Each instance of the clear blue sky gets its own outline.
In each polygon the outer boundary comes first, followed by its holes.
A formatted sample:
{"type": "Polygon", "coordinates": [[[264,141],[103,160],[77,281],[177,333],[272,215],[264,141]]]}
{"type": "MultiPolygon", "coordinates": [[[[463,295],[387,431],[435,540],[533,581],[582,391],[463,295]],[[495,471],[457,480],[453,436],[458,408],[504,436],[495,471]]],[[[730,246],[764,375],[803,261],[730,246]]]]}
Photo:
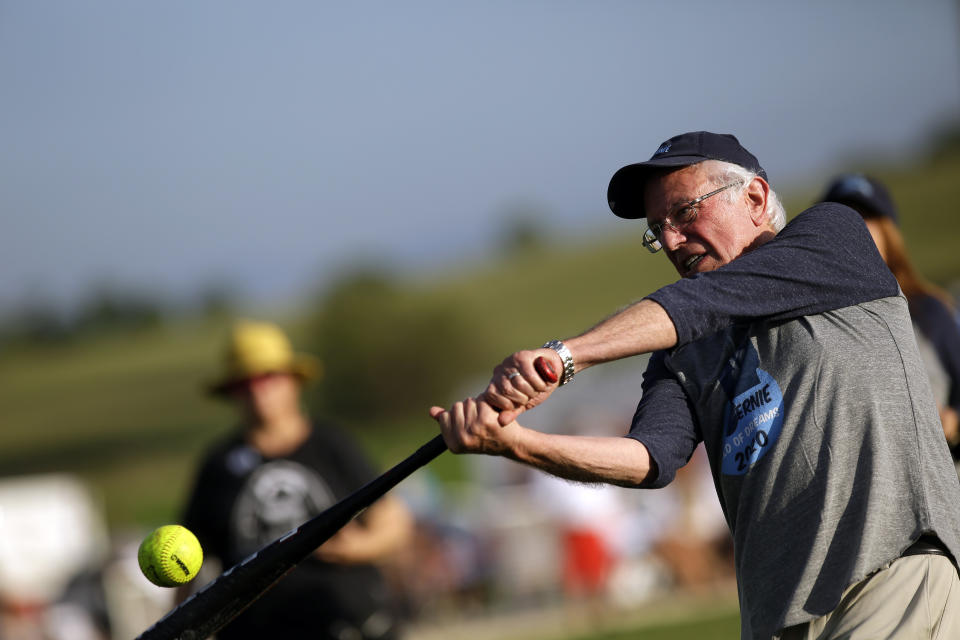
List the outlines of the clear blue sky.
{"type": "Polygon", "coordinates": [[[71,303],[100,281],[183,296],[213,278],[232,281],[258,303],[287,303],[347,262],[376,254],[401,268],[436,269],[490,253],[506,212],[519,201],[541,207],[552,232],[575,233],[619,228],[604,204],[607,180],[620,165],[647,158],[669,135],[696,128],[732,132],[763,162],[775,186],[819,179],[863,149],[896,158],[916,153],[933,125],[960,113],[960,22],[956,3],[947,0],[848,2],[439,2],[59,1],[0,0],[0,306],[9,307],[27,295],[71,303]]]}

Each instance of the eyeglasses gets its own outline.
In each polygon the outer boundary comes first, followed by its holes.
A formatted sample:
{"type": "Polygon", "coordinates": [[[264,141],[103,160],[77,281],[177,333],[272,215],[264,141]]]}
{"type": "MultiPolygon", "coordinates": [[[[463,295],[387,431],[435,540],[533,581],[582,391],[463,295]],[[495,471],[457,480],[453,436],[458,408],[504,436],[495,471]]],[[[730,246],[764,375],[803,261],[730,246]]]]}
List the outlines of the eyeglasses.
{"type": "Polygon", "coordinates": [[[705,200],[727,189],[742,184],[742,180],[737,180],[692,200],[677,207],[674,213],[667,216],[660,222],[650,223],[642,238],[643,245],[652,253],[656,253],[662,249],[662,239],[665,226],[677,232],[691,224],[697,219],[699,211],[698,205],[705,200]]]}

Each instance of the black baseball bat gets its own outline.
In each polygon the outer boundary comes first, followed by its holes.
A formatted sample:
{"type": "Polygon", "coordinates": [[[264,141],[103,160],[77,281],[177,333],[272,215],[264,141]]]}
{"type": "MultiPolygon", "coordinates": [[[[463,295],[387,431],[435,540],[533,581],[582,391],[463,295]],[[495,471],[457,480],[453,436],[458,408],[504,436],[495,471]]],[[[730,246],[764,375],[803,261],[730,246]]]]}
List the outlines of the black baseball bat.
{"type": "Polygon", "coordinates": [[[202,640],[223,627],[358,514],[415,471],[435,458],[446,449],[442,436],[438,435],[422,446],[411,455],[387,471],[292,531],[268,544],[210,582],[140,635],[137,640],[202,640]]]}
{"type": "MultiPolygon", "coordinates": [[[[139,636],[136,640],[202,640],[222,628],[280,580],[298,564],[358,514],[415,471],[431,461],[448,448],[439,434],[401,462],[297,528],[268,544],[219,576],[171,611],[139,636]]],[[[542,378],[550,382],[556,382],[557,376],[545,360],[539,357],[535,363],[542,378]]]]}

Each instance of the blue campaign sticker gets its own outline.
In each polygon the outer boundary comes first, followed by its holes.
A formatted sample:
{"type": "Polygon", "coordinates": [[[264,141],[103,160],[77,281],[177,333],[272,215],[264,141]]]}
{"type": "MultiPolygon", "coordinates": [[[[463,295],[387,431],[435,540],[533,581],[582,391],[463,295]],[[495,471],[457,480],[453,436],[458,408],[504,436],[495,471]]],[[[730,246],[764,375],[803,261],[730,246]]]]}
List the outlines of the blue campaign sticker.
{"type": "Polygon", "coordinates": [[[732,398],[730,407],[725,418],[721,472],[726,475],[743,475],[771,449],[781,433],[783,422],[783,398],[781,390],[775,379],[766,371],[756,367],[756,383],[732,398]]]}

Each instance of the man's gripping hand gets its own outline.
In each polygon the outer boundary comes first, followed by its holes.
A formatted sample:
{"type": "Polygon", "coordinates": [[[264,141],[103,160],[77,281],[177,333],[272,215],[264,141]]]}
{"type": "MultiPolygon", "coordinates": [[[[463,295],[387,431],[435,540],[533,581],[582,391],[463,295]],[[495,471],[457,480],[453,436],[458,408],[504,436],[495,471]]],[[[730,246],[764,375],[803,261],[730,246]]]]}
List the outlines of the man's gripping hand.
{"type": "Polygon", "coordinates": [[[542,348],[540,349],[519,351],[509,356],[495,368],[489,386],[478,399],[500,411],[498,419],[500,425],[505,426],[516,420],[519,414],[540,404],[558,387],[558,373],[562,371],[562,359],[553,349],[542,348]],[[542,358],[541,364],[536,362],[542,358]]]}
{"type": "Polygon", "coordinates": [[[513,449],[519,430],[523,428],[515,423],[509,423],[505,426],[500,425],[498,412],[486,402],[471,398],[456,403],[447,410],[437,406],[430,408],[430,416],[438,422],[445,442],[452,453],[482,453],[492,455],[508,455],[513,449]]]}

